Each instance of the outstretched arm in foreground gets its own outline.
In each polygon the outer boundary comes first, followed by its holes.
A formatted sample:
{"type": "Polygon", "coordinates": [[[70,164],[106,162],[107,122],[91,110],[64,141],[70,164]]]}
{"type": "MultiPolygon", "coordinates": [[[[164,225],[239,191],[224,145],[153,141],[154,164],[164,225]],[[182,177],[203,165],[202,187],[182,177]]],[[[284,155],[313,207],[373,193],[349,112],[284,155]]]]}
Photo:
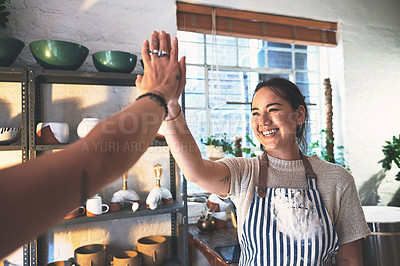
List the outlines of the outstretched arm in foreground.
{"type": "MultiPolygon", "coordinates": [[[[186,80],[185,58],[183,58],[183,62],[181,62],[181,74],[179,84],[179,88],[171,98],[168,104],[168,116],[163,123],[161,128],[171,151],[180,168],[183,172],[186,179],[195,183],[207,191],[223,196],[227,194],[229,190],[230,176],[229,170],[225,164],[208,160],[202,158],[201,154],[195,141],[187,126],[185,119],[182,114],[178,100],[185,86],[186,80]]],[[[144,80],[137,84],[139,87],[146,88],[147,82],[144,80]]]]}
{"type": "Polygon", "coordinates": [[[148,86],[140,90],[141,94],[150,93],[157,95],[143,96],[125,109],[103,120],[84,138],[67,147],[62,151],[50,154],[46,154],[26,163],[0,170],[0,208],[3,214],[0,227],[0,259],[8,254],[21,245],[52,227],[58,222],[69,212],[79,206],[80,202],[93,195],[106,185],[118,177],[135,163],[151,144],[166,113],[165,106],[177,91],[180,72],[178,60],[178,39],[174,39],[171,47],[169,35],[164,32],[159,33],[153,32],[150,46],[152,50],[161,48],[171,56],[160,57],[155,54],[149,55],[149,41],[144,41],[141,53],[145,63],[145,72],[143,77],[138,77],[139,80],[146,79],[148,86]],[[117,149],[113,148],[107,151],[97,149],[104,146],[109,147],[120,147],[117,149]]]}

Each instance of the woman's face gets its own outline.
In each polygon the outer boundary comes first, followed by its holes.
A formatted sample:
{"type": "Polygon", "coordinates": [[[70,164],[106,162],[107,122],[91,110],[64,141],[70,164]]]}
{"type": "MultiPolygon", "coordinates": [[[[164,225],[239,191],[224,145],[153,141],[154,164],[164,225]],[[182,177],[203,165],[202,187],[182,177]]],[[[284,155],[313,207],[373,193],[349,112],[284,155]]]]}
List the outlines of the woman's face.
{"type": "Polygon", "coordinates": [[[257,138],[271,156],[283,159],[296,159],[299,155],[299,150],[296,138],[296,126],[304,122],[304,116],[305,110],[303,106],[300,106],[297,110],[293,110],[289,102],[279,96],[266,86],[257,91],[254,97],[252,105],[252,128],[257,138]]]}

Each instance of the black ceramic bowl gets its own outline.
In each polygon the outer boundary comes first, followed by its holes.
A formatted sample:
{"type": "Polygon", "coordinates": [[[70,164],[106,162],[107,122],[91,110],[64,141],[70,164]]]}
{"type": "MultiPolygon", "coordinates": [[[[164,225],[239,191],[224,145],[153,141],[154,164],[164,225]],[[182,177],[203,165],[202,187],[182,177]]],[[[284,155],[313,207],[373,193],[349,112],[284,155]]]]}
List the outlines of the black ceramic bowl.
{"type": "Polygon", "coordinates": [[[46,69],[67,70],[75,70],[79,68],[83,63],[87,57],[89,50],[85,46],[75,43],[65,41],[55,40],[39,40],[30,43],[29,47],[35,59],[40,66],[46,69]]]}
{"type": "Polygon", "coordinates": [[[3,35],[0,35],[0,66],[3,67],[7,67],[11,65],[16,59],[24,47],[25,46],[24,42],[21,41],[15,38],[3,35]]]}
{"type": "Polygon", "coordinates": [[[93,54],[92,57],[94,65],[97,70],[101,72],[110,72],[127,73],[131,73],[136,66],[137,58],[136,54],[120,51],[101,51],[93,54]]]}

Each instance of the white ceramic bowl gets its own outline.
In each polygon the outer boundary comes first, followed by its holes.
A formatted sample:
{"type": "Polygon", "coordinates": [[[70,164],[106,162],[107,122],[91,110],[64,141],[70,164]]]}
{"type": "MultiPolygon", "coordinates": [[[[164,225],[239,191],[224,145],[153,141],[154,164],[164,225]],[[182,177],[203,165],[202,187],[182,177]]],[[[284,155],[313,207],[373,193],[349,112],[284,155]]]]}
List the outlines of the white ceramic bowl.
{"type": "Polygon", "coordinates": [[[0,127],[0,145],[5,145],[10,144],[17,141],[20,137],[21,130],[20,128],[4,127],[0,127]]]}
{"type": "Polygon", "coordinates": [[[84,138],[96,125],[100,120],[97,118],[83,118],[81,122],[79,124],[77,128],[77,134],[79,138],[84,138]]]}

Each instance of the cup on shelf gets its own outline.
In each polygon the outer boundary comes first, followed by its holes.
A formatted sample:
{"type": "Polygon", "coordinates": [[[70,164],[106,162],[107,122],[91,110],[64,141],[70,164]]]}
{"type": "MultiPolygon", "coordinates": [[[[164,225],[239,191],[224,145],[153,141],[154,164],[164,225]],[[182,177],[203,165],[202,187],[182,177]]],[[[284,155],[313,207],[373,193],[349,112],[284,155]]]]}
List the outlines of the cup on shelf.
{"type": "Polygon", "coordinates": [[[67,144],[69,141],[69,127],[67,123],[55,122],[41,122],[37,124],[36,130],[37,144],[67,144]]]}
{"type": "Polygon", "coordinates": [[[106,264],[106,246],[102,244],[92,244],[88,245],[82,246],[76,249],[75,248],[74,255],[75,261],[77,265],[84,265],[101,266],[105,266],[106,264]]]}
{"type": "Polygon", "coordinates": [[[140,238],[137,242],[137,248],[140,255],[142,259],[142,264],[145,266],[155,266],[162,265],[167,255],[167,244],[166,237],[158,235],[153,236],[148,236],[140,238]]]}
{"type": "Polygon", "coordinates": [[[105,213],[108,212],[109,208],[110,207],[106,204],[104,204],[102,203],[102,199],[99,195],[95,195],[95,196],[87,200],[86,205],[86,214],[88,217],[97,216],[105,213]]]}
{"type": "Polygon", "coordinates": [[[66,219],[70,219],[78,217],[84,214],[86,209],[85,208],[84,206],[79,206],[79,207],[72,211],[63,218],[66,219]]]}
{"type": "Polygon", "coordinates": [[[55,261],[48,264],[45,265],[47,266],[67,266],[76,265],[74,260],[75,259],[71,258],[69,259],[67,260],[69,261],[55,261]]]}
{"type": "Polygon", "coordinates": [[[111,265],[116,266],[127,266],[125,265],[134,266],[139,266],[140,264],[140,258],[137,252],[135,251],[123,251],[113,256],[113,260],[111,263],[111,265]]]}

